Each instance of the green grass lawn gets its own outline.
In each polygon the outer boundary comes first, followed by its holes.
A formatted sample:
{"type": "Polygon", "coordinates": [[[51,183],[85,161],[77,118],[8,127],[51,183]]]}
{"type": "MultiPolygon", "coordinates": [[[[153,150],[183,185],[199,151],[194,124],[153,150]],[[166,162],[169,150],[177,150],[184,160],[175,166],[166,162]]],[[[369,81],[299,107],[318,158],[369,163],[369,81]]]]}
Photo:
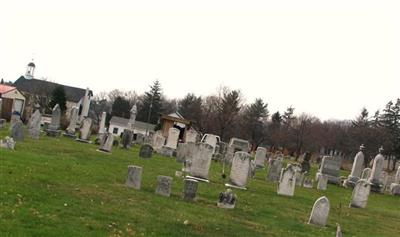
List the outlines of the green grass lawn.
{"type": "MultiPolygon", "coordinates": [[[[276,195],[276,184],[265,181],[266,170],[259,171],[254,179],[249,180],[248,191],[234,190],[239,197],[235,210],[218,209],[216,203],[219,193],[225,189],[224,185],[226,181],[221,178],[221,165],[213,162],[211,166],[209,184],[203,183],[199,185],[197,201],[191,204],[182,200],[183,179],[175,177],[175,171],[180,170],[182,166],[173,159],[154,155],[152,159],[147,160],[139,158],[137,146],[127,151],[115,147],[112,154],[104,154],[96,151],[97,145],[80,143],[68,138],[53,138],[42,136],[39,141],[27,139],[18,143],[15,151],[0,149],[0,236],[7,236],[319,236],[335,236],[336,223],[340,222],[345,236],[356,236],[365,237],[400,236],[400,198],[388,195],[371,194],[366,209],[348,209],[351,191],[330,184],[327,191],[296,187],[295,196],[291,198],[276,195]],[[322,195],[328,196],[331,206],[327,228],[320,228],[306,224],[314,201],[322,195]],[[142,186],[140,191],[125,187],[128,165],[143,166],[142,186]],[[173,190],[170,198],[154,195],[158,175],[165,175],[173,177],[173,190]]],[[[0,132],[0,138],[4,138],[9,132],[3,128],[0,132]]]]}

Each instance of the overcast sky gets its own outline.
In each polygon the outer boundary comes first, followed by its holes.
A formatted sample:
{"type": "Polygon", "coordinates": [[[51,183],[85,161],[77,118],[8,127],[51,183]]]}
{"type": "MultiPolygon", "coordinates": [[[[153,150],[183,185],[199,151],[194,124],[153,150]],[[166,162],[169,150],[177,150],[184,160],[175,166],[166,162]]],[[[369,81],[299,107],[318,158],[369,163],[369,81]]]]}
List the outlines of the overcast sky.
{"type": "Polygon", "coordinates": [[[190,91],[198,95],[214,94],[221,84],[234,89],[240,89],[248,103],[259,97],[268,103],[270,112],[282,111],[291,104],[297,113],[304,112],[313,114],[323,119],[352,119],[357,116],[363,106],[370,110],[370,115],[389,101],[400,97],[400,1],[298,1],[204,1],[103,1],[65,1],[61,4],[54,1],[0,1],[0,78],[13,81],[25,73],[26,66],[33,57],[36,65],[35,78],[45,77],[55,82],[78,87],[90,87],[94,92],[109,91],[113,89],[134,90],[138,93],[146,91],[155,79],[159,79],[168,98],[181,98],[190,91]]]}

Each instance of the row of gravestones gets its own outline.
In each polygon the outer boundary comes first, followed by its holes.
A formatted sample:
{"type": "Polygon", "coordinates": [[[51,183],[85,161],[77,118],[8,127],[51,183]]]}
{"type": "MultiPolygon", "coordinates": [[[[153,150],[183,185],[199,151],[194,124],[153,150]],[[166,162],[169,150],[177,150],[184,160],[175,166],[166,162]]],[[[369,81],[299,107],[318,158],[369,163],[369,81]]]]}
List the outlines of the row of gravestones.
{"type": "MultiPolygon", "coordinates": [[[[141,190],[141,186],[142,178],[143,168],[138,166],[130,165],[128,167],[128,174],[126,182],[126,186],[137,190],[141,190]]],[[[159,175],[157,178],[157,184],[155,192],[156,194],[167,197],[170,197],[173,183],[173,178],[168,176],[159,175]]],[[[199,181],[194,179],[185,178],[183,188],[183,199],[187,201],[195,201],[197,196],[198,185],[199,181]]],[[[218,207],[231,209],[234,208],[237,198],[235,194],[229,189],[224,192],[220,193],[217,204],[218,207]]]]}

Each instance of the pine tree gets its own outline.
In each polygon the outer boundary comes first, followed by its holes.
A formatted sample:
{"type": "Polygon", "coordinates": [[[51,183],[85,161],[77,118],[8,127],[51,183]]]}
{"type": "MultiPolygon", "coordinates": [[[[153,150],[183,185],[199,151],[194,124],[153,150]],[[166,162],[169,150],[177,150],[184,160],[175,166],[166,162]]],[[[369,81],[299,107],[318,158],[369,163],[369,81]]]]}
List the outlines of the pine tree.
{"type": "Polygon", "coordinates": [[[185,118],[192,121],[196,124],[199,125],[201,124],[202,110],[202,98],[196,96],[192,93],[188,93],[183,99],[179,101],[178,106],[178,112],[185,118]]]}
{"type": "Polygon", "coordinates": [[[50,111],[58,103],[62,112],[65,112],[66,108],[66,96],[65,91],[63,86],[57,86],[52,92],[50,101],[48,106],[49,106],[50,111]]]}
{"type": "Polygon", "coordinates": [[[234,91],[225,91],[219,103],[218,110],[218,114],[219,134],[220,136],[222,141],[226,141],[229,136],[233,133],[232,131],[234,127],[234,122],[240,110],[240,92],[236,90],[232,90],[234,91]]]}
{"type": "Polygon", "coordinates": [[[255,149],[259,144],[265,140],[266,136],[266,121],[268,114],[267,104],[263,102],[263,100],[258,98],[251,105],[247,106],[243,114],[243,131],[252,144],[252,148],[255,149]]]}
{"type": "Polygon", "coordinates": [[[125,118],[130,118],[130,106],[129,101],[124,98],[120,96],[117,96],[114,101],[113,105],[112,106],[112,110],[111,115],[125,118]]]}
{"type": "Polygon", "coordinates": [[[161,101],[162,95],[162,90],[160,82],[157,79],[150,88],[149,92],[145,92],[145,94],[140,102],[138,106],[138,112],[137,117],[136,119],[140,121],[147,122],[150,111],[150,123],[155,124],[156,124],[159,118],[159,114],[163,112],[162,109],[162,105],[161,101]]]}

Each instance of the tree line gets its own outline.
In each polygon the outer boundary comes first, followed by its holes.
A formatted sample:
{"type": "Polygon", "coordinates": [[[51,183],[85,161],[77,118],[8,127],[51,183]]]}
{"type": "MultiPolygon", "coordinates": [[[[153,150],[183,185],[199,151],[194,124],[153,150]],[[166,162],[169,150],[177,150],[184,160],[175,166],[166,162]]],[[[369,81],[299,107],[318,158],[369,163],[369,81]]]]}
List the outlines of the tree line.
{"type": "Polygon", "coordinates": [[[271,113],[268,108],[268,103],[259,98],[248,104],[244,103],[243,96],[240,90],[233,90],[227,87],[219,87],[215,93],[202,97],[189,92],[183,99],[170,99],[164,96],[160,82],[156,80],[142,96],[132,91],[124,92],[115,89],[108,93],[104,92],[99,93],[92,99],[91,116],[98,121],[103,111],[109,113],[108,117],[117,116],[129,118],[129,111],[133,104],[137,104],[138,111],[136,120],[157,124],[160,114],[166,114],[177,111],[185,118],[193,122],[193,127],[202,133],[209,133],[219,135],[222,141],[228,142],[230,138],[235,137],[248,140],[254,151],[259,145],[267,146],[271,150],[285,150],[291,155],[298,157],[306,151],[326,154],[332,151],[339,153],[346,157],[352,157],[362,143],[366,148],[366,156],[369,161],[377,152],[379,147],[383,146],[388,157],[400,159],[400,98],[388,102],[382,109],[377,111],[371,116],[367,108],[362,108],[361,113],[353,120],[334,120],[322,121],[313,115],[302,113],[296,116],[294,107],[290,106],[284,111],[278,111],[271,113]]]}

